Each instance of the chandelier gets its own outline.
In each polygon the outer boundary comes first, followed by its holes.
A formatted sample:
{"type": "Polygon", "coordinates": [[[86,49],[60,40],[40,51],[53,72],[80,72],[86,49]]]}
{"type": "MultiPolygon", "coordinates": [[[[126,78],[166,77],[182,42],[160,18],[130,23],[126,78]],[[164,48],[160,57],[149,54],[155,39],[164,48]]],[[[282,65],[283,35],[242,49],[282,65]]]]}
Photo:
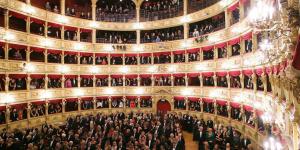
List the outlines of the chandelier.
{"type": "Polygon", "coordinates": [[[254,29],[254,32],[260,34],[261,38],[258,47],[258,51],[261,57],[260,59],[262,63],[266,63],[273,62],[290,54],[287,50],[291,42],[290,37],[291,31],[284,19],[286,18],[282,10],[281,4],[279,0],[254,0],[254,3],[251,8],[248,14],[249,25],[254,29]]]}

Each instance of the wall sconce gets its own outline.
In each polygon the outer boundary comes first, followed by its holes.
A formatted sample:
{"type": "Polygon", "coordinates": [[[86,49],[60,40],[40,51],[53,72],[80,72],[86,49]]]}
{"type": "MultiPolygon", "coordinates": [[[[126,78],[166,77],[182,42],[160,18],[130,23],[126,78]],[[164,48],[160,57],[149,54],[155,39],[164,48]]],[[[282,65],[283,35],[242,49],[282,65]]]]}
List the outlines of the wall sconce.
{"type": "Polygon", "coordinates": [[[84,96],[84,91],[81,89],[75,89],[74,91],[74,95],[78,97],[83,96],[84,96]]]}
{"type": "Polygon", "coordinates": [[[153,72],[157,72],[157,68],[158,70],[157,66],[151,66],[148,68],[148,72],[155,73],[153,72]]]}
{"type": "Polygon", "coordinates": [[[99,73],[99,68],[96,66],[91,66],[89,69],[92,74],[94,74],[99,73]]]}
{"type": "Polygon", "coordinates": [[[189,96],[193,94],[193,93],[192,89],[189,89],[188,88],[181,90],[181,93],[180,91],[181,95],[185,96],[189,96]]]}
{"type": "Polygon", "coordinates": [[[30,63],[26,63],[24,67],[24,71],[27,72],[34,72],[36,68],[35,67],[35,66],[30,63]]]}
{"type": "Polygon", "coordinates": [[[113,88],[107,88],[104,90],[105,94],[111,95],[115,93],[115,89],[113,88]]]}
{"type": "Polygon", "coordinates": [[[59,72],[63,74],[69,72],[69,70],[70,70],[68,66],[62,65],[61,66],[60,65],[58,69],[59,71],[59,72]]]}
{"type": "Polygon", "coordinates": [[[129,72],[129,68],[126,66],[121,66],[123,67],[119,68],[120,72],[124,73],[128,73],[129,72]]]}
{"type": "Polygon", "coordinates": [[[64,24],[69,22],[68,18],[64,17],[66,16],[61,16],[61,15],[57,17],[57,21],[64,24]]]}
{"type": "Polygon", "coordinates": [[[138,88],[136,89],[135,90],[135,94],[140,95],[144,94],[144,89],[142,88],[138,88]]]}
{"type": "Polygon", "coordinates": [[[5,40],[9,40],[7,41],[14,40],[16,38],[15,35],[15,34],[8,32],[6,32],[3,38],[5,40]]]}
{"type": "Polygon", "coordinates": [[[46,90],[44,91],[43,91],[40,98],[43,99],[47,99],[52,98],[52,93],[46,90]]]}

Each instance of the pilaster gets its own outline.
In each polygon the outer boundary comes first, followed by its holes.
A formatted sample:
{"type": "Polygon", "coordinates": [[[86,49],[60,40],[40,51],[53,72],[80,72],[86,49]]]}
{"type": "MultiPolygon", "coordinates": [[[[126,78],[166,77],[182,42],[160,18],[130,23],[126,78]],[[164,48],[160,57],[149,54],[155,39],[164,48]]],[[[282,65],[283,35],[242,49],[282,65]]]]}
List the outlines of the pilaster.
{"type": "Polygon", "coordinates": [[[65,0],[60,0],[60,7],[61,15],[65,15],[65,0]]]}

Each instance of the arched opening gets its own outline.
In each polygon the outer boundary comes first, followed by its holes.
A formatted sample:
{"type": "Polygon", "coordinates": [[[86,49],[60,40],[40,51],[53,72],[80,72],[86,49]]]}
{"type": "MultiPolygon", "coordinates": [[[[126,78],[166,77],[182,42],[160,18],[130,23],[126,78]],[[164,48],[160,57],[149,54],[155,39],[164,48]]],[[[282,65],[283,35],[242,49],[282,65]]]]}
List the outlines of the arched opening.
{"type": "Polygon", "coordinates": [[[168,111],[171,111],[171,104],[165,99],[160,99],[157,104],[157,113],[158,115],[162,115],[162,116],[166,114],[167,114],[168,111]]]}

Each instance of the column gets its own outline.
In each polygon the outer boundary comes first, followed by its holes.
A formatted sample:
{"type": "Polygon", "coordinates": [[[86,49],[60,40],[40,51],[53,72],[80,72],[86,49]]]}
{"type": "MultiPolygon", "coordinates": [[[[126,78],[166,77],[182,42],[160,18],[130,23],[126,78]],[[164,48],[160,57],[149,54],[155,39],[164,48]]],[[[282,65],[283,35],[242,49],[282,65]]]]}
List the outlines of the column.
{"type": "Polygon", "coordinates": [[[189,61],[189,53],[188,55],[187,50],[185,54],[184,53],[185,59],[185,63],[188,63],[189,61]]]}
{"type": "Polygon", "coordinates": [[[256,34],[252,32],[252,50],[253,52],[257,50],[258,48],[258,40],[257,42],[258,38],[257,40],[257,34],[256,34]]]}
{"type": "Polygon", "coordinates": [[[66,98],[62,99],[62,112],[64,115],[65,111],[66,99],[64,99],[66,98]]]}
{"type": "Polygon", "coordinates": [[[108,79],[108,87],[111,87],[111,76],[109,76],[108,79]]]}
{"type": "Polygon", "coordinates": [[[48,82],[49,80],[47,72],[45,75],[45,82],[44,80],[45,84],[44,82],[45,86],[46,91],[48,88],[48,82]]]}
{"type": "Polygon", "coordinates": [[[30,115],[31,111],[31,103],[29,102],[27,102],[27,119],[26,119],[28,122],[31,117],[30,115]]]}
{"type": "Polygon", "coordinates": [[[9,83],[10,79],[8,74],[4,75],[6,76],[5,79],[5,91],[8,92],[9,90],[9,83]]]}
{"type": "Polygon", "coordinates": [[[217,109],[217,103],[215,97],[214,99],[214,103],[213,101],[214,107],[214,114],[217,115],[218,115],[217,112],[218,112],[217,109]]]}
{"type": "Polygon", "coordinates": [[[139,74],[137,78],[138,86],[138,88],[141,84],[140,85],[141,80],[140,76],[139,74]]]}
{"type": "Polygon", "coordinates": [[[44,25],[44,35],[47,39],[48,35],[48,22],[46,21],[44,25]]]}
{"type": "Polygon", "coordinates": [[[241,74],[239,75],[240,79],[241,87],[243,90],[245,86],[244,85],[244,76],[241,70],[241,74]]]}
{"type": "Polygon", "coordinates": [[[80,89],[81,85],[80,84],[82,79],[81,78],[79,73],[77,76],[77,87],[79,87],[80,89]]]}
{"type": "Polygon", "coordinates": [[[11,109],[9,105],[7,103],[6,105],[6,123],[7,125],[10,121],[10,109],[11,109]]]}
{"type": "Polygon", "coordinates": [[[45,61],[46,65],[48,62],[48,50],[47,48],[44,52],[45,61]]]}
{"type": "Polygon", "coordinates": [[[151,54],[151,62],[152,66],[154,63],[154,56],[152,52],[151,54]]]}
{"type": "Polygon", "coordinates": [[[62,15],[65,15],[65,0],[60,0],[60,10],[62,15]]]}
{"type": "Polygon", "coordinates": [[[4,28],[7,29],[9,28],[9,12],[10,11],[6,10],[4,12],[4,28]]]}
{"type": "Polygon", "coordinates": [[[199,77],[200,83],[201,88],[203,88],[203,78],[202,73],[199,77]]]}
{"type": "Polygon", "coordinates": [[[218,58],[218,48],[216,47],[214,47],[214,60],[217,60],[218,58]]]}
{"type": "Polygon", "coordinates": [[[172,97],[171,102],[171,111],[174,110],[174,97],[172,97]]]}
{"type": "Polygon", "coordinates": [[[26,62],[28,62],[29,64],[30,60],[30,52],[31,54],[30,47],[28,45],[25,52],[26,52],[26,62]]]}
{"type": "Polygon", "coordinates": [[[252,76],[251,74],[253,86],[254,92],[258,91],[257,90],[257,84],[256,79],[257,81],[257,77],[254,70],[252,76]]]}
{"type": "Polygon", "coordinates": [[[245,17],[245,11],[244,2],[243,4],[240,0],[239,3],[239,8],[240,20],[244,19],[245,17]]]}
{"type": "Polygon", "coordinates": [[[141,108],[141,104],[140,106],[141,100],[139,95],[138,97],[138,104],[137,108],[141,108]]]}
{"type": "Polygon", "coordinates": [[[123,82],[123,87],[127,86],[125,84],[127,83],[125,81],[126,79],[124,74],[122,78],[123,82]]]}
{"type": "Polygon", "coordinates": [[[26,4],[30,4],[31,3],[30,0],[26,0],[26,4]]]}
{"type": "Polygon", "coordinates": [[[262,73],[262,77],[261,78],[263,84],[264,90],[265,95],[267,92],[267,78],[265,73],[262,73]]]}
{"type": "Polygon", "coordinates": [[[214,87],[217,87],[217,78],[216,73],[213,77],[214,81],[214,87]]]}
{"type": "Polygon", "coordinates": [[[227,44],[227,58],[231,57],[232,55],[232,45],[227,44]]]}
{"type": "Polygon", "coordinates": [[[184,8],[183,12],[184,10],[184,15],[187,15],[188,13],[187,9],[188,11],[188,0],[183,0],[183,6],[184,4],[183,10],[184,8]]]}
{"type": "Polygon", "coordinates": [[[78,111],[81,111],[81,98],[78,98],[78,111]]]}
{"type": "Polygon", "coordinates": [[[171,61],[172,65],[174,62],[174,55],[172,51],[171,53],[171,61]]]}
{"type": "Polygon", "coordinates": [[[48,113],[49,105],[49,101],[47,99],[45,102],[45,116],[46,116],[50,115],[48,113]]]}
{"type": "Polygon", "coordinates": [[[141,30],[138,30],[136,31],[137,35],[137,41],[136,41],[138,45],[141,43],[141,30]]]}
{"type": "Polygon", "coordinates": [[[98,0],[91,0],[92,4],[92,20],[95,21],[96,21],[96,4],[98,0]]]}
{"type": "Polygon", "coordinates": [[[184,23],[184,39],[188,39],[189,37],[189,27],[188,23],[184,23]]]}
{"type": "MultiPolygon", "coordinates": [[[[126,97],[124,95],[122,100],[123,102],[123,109],[127,108],[126,107],[126,97]]],[[[129,107],[130,109],[130,106],[129,107]]]]}
{"type": "Polygon", "coordinates": [[[242,55],[246,53],[245,46],[245,40],[242,39],[244,38],[240,38],[240,49],[241,47],[240,54],[242,55]]]}
{"type": "Polygon", "coordinates": [[[151,85],[152,87],[155,86],[155,76],[154,78],[152,74],[151,79],[151,85]]]}
{"type": "Polygon", "coordinates": [[[8,60],[9,58],[9,47],[8,43],[5,43],[4,48],[5,56],[5,60],[8,60]]]}
{"type": "Polygon", "coordinates": [[[93,87],[96,87],[96,78],[94,74],[93,77],[93,87]]]}
{"type": "Polygon", "coordinates": [[[80,33],[80,28],[77,28],[77,33],[76,31],[77,37],[77,41],[80,42],[80,37],[81,31],[80,33]]]}
{"type": "Polygon", "coordinates": [[[200,104],[200,110],[201,108],[200,112],[203,112],[204,108],[203,107],[203,101],[201,99],[200,104]]]}
{"type": "Polygon", "coordinates": [[[297,122],[292,122],[293,132],[293,136],[292,134],[293,138],[293,147],[295,150],[299,149],[299,144],[298,146],[299,140],[298,126],[297,122]]]}
{"type": "Polygon", "coordinates": [[[188,101],[188,97],[185,97],[184,99],[186,107],[185,110],[188,111],[189,110],[188,101]]]}
{"type": "Polygon", "coordinates": [[[26,20],[26,32],[29,33],[30,33],[30,17],[27,17],[26,20]]]}
{"type": "Polygon", "coordinates": [[[226,80],[227,78],[228,89],[232,88],[231,87],[230,80],[230,76],[228,72],[227,71],[226,80]]]}
{"type": "Polygon", "coordinates": [[[108,101],[109,105],[109,109],[113,108],[111,106],[112,100],[110,95],[108,99],[109,103],[108,101]]]}
{"type": "Polygon", "coordinates": [[[96,110],[97,109],[96,102],[97,104],[97,100],[96,97],[93,97],[93,110],[96,110]]]}
{"type": "Polygon", "coordinates": [[[228,118],[231,119],[231,108],[230,103],[231,102],[227,101],[227,108],[228,114],[228,118]]]}
{"type": "Polygon", "coordinates": [[[97,42],[96,39],[96,29],[92,29],[92,43],[96,43],[97,42]]]}
{"type": "Polygon", "coordinates": [[[174,87],[174,76],[172,74],[171,79],[171,86],[174,87]]]}
{"type": "Polygon", "coordinates": [[[230,27],[231,13],[231,12],[227,10],[229,9],[225,9],[225,28],[226,28],[230,27]]]}
{"type": "MultiPolygon", "coordinates": [[[[30,87],[31,77],[28,76],[26,80],[26,89],[29,90],[30,90],[30,87]]],[[[28,74],[27,73],[27,75],[28,75],[28,74]]]]}
{"type": "Polygon", "coordinates": [[[64,40],[65,39],[64,34],[64,26],[62,26],[61,29],[61,39],[64,40]]]}
{"type": "Polygon", "coordinates": [[[188,87],[188,80],[189,80],[187,75],[186,73],[184,79],[185,77],[185,86],[188,87]]]}
{"type": "Polygon", "coordinates": [[[65,78],[64,74],[62,77],[62,84],[61,82],[62,88],[64,88],[65,78]]]}

